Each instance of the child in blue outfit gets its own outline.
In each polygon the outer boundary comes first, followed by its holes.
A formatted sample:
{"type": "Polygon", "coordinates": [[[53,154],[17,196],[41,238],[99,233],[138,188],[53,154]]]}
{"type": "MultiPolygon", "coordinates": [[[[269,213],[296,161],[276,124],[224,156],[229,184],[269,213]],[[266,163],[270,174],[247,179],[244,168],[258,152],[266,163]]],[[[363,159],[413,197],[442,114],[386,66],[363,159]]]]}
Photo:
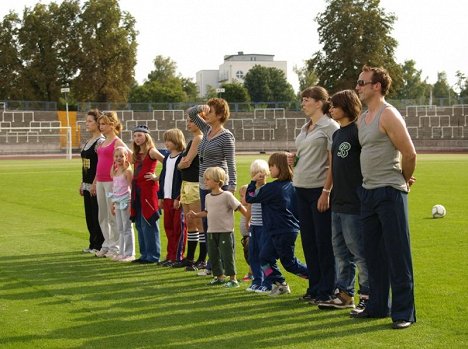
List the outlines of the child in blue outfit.
{"type": "Polygon", "coordinates": [[[296,199],[295,192],[292,182],[292,167],[288,165],[287,152],[278,152],[271,155],[268,161],[271,176],[278,180],[266,184],[257,190],[257,182],[266,176],[261,171],[254,176],[247,189],[246,202],[251,203],[262,203],[262,216],[264,231],[271,238],[266,240],[262,246],[260,254],[260,262],[266,281],[272,284],[270,296],[277,296],[291,292],[289,287],[279,269],[276,262],[278,257],[286,270],[303,278],[308,279],[307,267],[295,257],[295,243],[299,230],[299,223],[296,214],[296,199]]]}

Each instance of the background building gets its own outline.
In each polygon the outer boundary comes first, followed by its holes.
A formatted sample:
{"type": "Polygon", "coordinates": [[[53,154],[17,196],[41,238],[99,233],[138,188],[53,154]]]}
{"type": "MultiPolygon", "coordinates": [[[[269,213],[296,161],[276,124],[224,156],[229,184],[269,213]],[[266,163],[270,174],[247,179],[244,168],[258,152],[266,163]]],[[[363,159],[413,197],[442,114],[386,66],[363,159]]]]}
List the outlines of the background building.
{"type": "Polygon", "coordinates": [[[245,54],[241,51],[234,55],[228,55],[224,56],[224,62],[219,66],[219,70],[201,70],[196,73],[196,82],[200,96],[204,97],[206,95],[209,86],[215,88],[219,87],[222,83],[229,83],[236,82],[243,83],[245,75],[253,66],[258,65],[277,68],[283,71],[287,78],[287,61],[274,61],[274,55],[266,54],[245,54]]]}

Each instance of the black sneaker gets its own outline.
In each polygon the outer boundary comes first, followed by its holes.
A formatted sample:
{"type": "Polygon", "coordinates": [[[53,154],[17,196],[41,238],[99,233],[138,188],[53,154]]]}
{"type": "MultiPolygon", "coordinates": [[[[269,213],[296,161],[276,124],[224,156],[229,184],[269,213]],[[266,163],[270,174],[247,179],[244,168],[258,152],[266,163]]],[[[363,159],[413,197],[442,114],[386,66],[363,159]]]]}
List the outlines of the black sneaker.
{"type": "Polygon", "coordinates": [[[193,262],[186,260],[188,259],[184,259],[181,261],[179,261],[172,264],[172,267],[175,268],[182,268],[187,266],[191,264],[193,264],[193,262]]]}
{"type": "Polygon", "coordinates": [[[361,296],[359,302],[356,306],[350,313],[350,315],[360,313],[364,311],[368,302],[368,297],[365,297],[361,296]]]}
{"type": "Polygon", "coordinates": [[[297,299],[299,299],[299,301],[310,302],[308,303],[314,302],[315,304],[315,298],[311,295],[307,293],[297,299]]]}
{"type": "Polygon", "coordinates": [[[194,264],[190,264],[192,265],[189,265],[185,267],[185,271],[197,271],[198,269],[194,264]]]}
{"type": "Polygon", "coordinates": [[[196,268],[199,269],[205,269],[206,267],[206,262],[204,261],[199,261],[195,263],[196,268]]]}

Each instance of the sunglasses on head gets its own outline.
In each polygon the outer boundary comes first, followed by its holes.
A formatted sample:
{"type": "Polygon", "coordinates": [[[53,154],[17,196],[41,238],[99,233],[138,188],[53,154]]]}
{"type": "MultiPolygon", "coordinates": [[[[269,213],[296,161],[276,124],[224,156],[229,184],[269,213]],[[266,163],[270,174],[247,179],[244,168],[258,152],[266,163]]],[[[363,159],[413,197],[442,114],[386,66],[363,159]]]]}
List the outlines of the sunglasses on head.
{"type": "Polygon", "coordinates": [[[371,81],[357,80],[357,84],[356,82],[357,85],[362,87],[363,86],[370,84],[375,84],[371,81]]]}

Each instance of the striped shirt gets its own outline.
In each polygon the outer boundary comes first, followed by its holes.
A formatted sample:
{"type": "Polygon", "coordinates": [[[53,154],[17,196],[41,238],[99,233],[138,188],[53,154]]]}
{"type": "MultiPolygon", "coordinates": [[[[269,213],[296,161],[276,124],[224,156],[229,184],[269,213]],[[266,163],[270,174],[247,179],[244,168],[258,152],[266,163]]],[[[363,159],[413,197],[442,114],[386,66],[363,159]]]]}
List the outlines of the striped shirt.
{"type": "Polygon", "coordinates": [[[199,111],[199,106],[196,106],[189,109],[188,112],[190,119],[196,124],[203,134],[203,138],[198,149],[199,161],[200,167],[199,165],[200,188],[205,189],[203,178],[203,174],[208,167],[222,167],[228,176],[226,183],[228,186],[228,190],[235,190],[236,184],[235,144],[235,139],[232,133],[228,130],[223,128],[215,137],[208,139],[208,135],[211,129],[211,127],[198,115],[199,111]]]}
{"type": "Polygon", "coordinates": [[[262,204],[260,203],[252,203],[251,206],[251,220],[250,224],[254,226],[263,226],[262,213],[262,204]]]}

